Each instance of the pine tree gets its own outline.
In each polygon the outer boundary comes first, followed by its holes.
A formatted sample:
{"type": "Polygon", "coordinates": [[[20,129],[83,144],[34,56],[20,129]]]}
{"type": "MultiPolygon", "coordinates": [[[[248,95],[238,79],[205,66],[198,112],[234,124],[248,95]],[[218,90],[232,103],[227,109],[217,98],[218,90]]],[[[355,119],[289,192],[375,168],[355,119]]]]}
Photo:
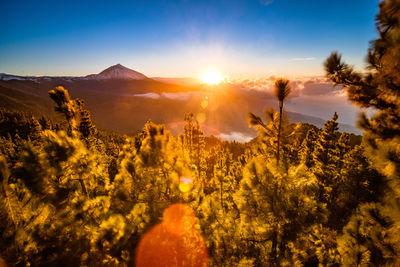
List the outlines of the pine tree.
{"type": "Polygon", "coordinates": [[[338,157],[342,159],[351,149],[350,139],[350,135],[348,134],[349,133],[343,132],[340,136],[337,142],[337,151],[338,157]]]}
{"type": "Polygon", "coordinates": [[[284,102],[289,95],[291,91],[291,89],[289,85],[289,80],[283,79],[277,79],[275,83],[275,95],[277,99],[279,102],[279,121],[277,139],[277,153],[276,151],[277,164],[279,167],[280,153],[280,142],[281,136],[280,138],[282,122],[283,106],[284,102]]]}
{"type": "Polygon", "coordinates": [[[324,126],[323,130],[319,133],[317,142],[314,149],[313,158],[317,168],[322,168],[327,165],[328,165],[336,160],[332,156],[334,155],[334,151],[336,147],[336,136],[338,129],[338,125],[337,120],[338,116],[336,112],[335,112],[331,120],[327,121],[324,126]]]}
{"type": "Polygon", "coordinates": [[[371,165],[369,161],[365,156],[365,149],[361,146],[356,146],[341,158],[340,181],[336,194],[335,213],[338,223],[343,227],[348,223],[350,216],[355,213],[357,207],[362,203],[375,202],[381,198],[383,183],[382,185],[383,178],[371,165]]]}
{"type": "Polygon", "coordinates": [[[385,208],[379,204],[373,203],[366,203],[359,206],[357,211],[352,217],[349,223],[343,228],[343,234],[338,241],[338,248],[343,259],[343,266],[395,266],[397,261],[395,254],[396,243],[390,237],[391,233],[386,230],[392,225],[392,220],[385,213],[385,208]]]}
{"type": "Polygon", "coordinates": [[[187,151],[192,164],[196,167],[198,181],[199,181],[204,189],[208,181],[206,181],[205,167],[206,155],[204,148],[205,148],[205,138],[203,132],[200,128],[198,121],[193,121],[194,117],[192,113],[186,113],[184,119],[186,123],[184,127],[184,134],[181,138],[181,142],[183,147],[183,151],[184,155],[186,150],[187,151]]]}
{"type": "Polygon", "coordinates": [[[326,204],[329,214],[328,225],[336,229],[339,227],[337,220],[341,220],[336,211],[338,187],[339,188],[341,181],[340,171],[342,167],[342,159],[340,158],[340,154],[338,150],[337,134],[338,126],[337,120],[338,116],[335,111],[333,118],[325,123],[324,128],[319,134],[314,149],[312,156],[313,158],[313,166],[311,170],[318,181],[319,186],[318,195],[319,202],[326,204]]]}
{"type": "MultiPolygon", "coordinates": [[[[344,86],[350,100],[358,106],[375,109],[376,113],[369,118],[363,113],[358,124],[365,130],[364,139],[366,153],[373,165],[385,178],[384,201],[379,205],[374,206],[375,214],[382,214],[386,218],[390,218],[391,223],[372,225],[370,234],[366,234],[364,238],[374,238],[374,232],[384,231],[388,234],[374,241],[380,252],[375,252],[368,248],[365,248],[370,255],[378,253],[384,255],[384,259],[373,256],[375,264],[385,264],[386,259],[397,259],[400,251],[397,245],[391,250],[383,249],[388,244],[399,244],[400,228],[400,126],[400,102],[399,98],[400,78],[400,0],[387,0],[379,2],[379,12],[376,18],[376,26],[378,33],[378,38],[371,43],[367,56],[369,72],[363,74],[357,72],[350,66],[342,61],[339,53],[333,52],[325,63],[326,74],[335,84],[344,86]]],[[[362,216],[363,220],[367,220],[368,216],[362,216]]],[[[357,255],[353,251],[347,255],[357,255]]],[[[357,214],[364,213],[362,208],[357,214]]],[[[349,226],[355,222],[351,219],[349,226]]],[[[361,225],[369,222],[362,221],[361,225]]]]}
{"type": "Polygon", "coordinates": [[[82,110],[80,113],[80,122],[78,128],[78,130],[81,134],[84,139],[86,139],[90,136],[96,133],[96,129],[91,120],[89,112],[85,110],[82,110]]]}
{"type": "Polygon", "coordinates": [[[308,168],[312,167],[314,163],[313,160],[313,153],[315,144],[317,139],[317,135],[314,129],[310,129],[307,133],[306,137],[303,141],[300,150],[299,155],[300,153],[300,158],[301,162],[305,164],[308,168]]]}
{"type": "Polygon", "coordinates": [[[67,121],[68,125],[68,131],[71,133],[76,130],[77,124],[78,111],[75,102],[71,100],[71,99],[68,92],[64,87],[60,86],[58,86],[48,92],[50,97],[56,104],[55,110],[60,113],[64,115],[67,121]]]}
{"type": "MultiPolygon", "coordinates": [[[[295,130],[291,127],[285,115],[280,116],[279,112],[275,112],[272,108],[267,108],[265,111],[265,116],[268,123],[264,123],[262,119],[258,116],[250,112],[247,115],[248,122],[249,126],[254,127],[258,131],[259,135],[258,140],[259,142],[256,147],[259,153],[266,155],[271,155],[277,159],[278,139],[278,134],[280,137],[280,150],[290,144],[289,137],[293,134],[295,130]],[[282,128],[279,132],[279,125],[282,128]]],[[[279,156],[285,164],[280,164],[287,169],[288,165],[288,155],[284,154],[279,156]]]]}
{"type": "Polygon", "coordinates": [[[80,99],[76,99],[72,100],[67,90],[63,86],[59,86],[49,91],[49,95],[56,104],[55,110],[60,113],[64,115],[67,121],[68,125],[68,132],[71,134],[79,133],[83,139],[87,139],[88,137],[96,132],[95,126],[93,124],[91,120],[89,111],[85,110],[84,105],[84,101],[80,99]]]}
{"type": "Polygon", "coordinates": [[[289,259],[288,254],[291,250],[290,245],[307,228],[316,223],[320,223],[324,221],[324,208],[322,203],[318,203],[315,195],[317,192],[317,180],[307,172],[303,165],[289,170],[288,175],[285,175],[275,169],[271,163],[270,159],[262,156],[256,156],[246,166],[243,173],[243,178],[240,183],[240,188],[236,195],[235,201],[239,207],[241,223],[245,229],[241,229],[241,239],[255,245],[268,245],[268,250],[257,256],[261,261],[258,265],[277,265],[282,264],[289,259]]]}
{"type": "Polygon", "coordinates": [[[49,120],[43,116],[39,119],[39,122],[41,126],[42,130],[51,130],[52,128],[52,126],[50,120],[49,120]]]}
{"type": "Polygon", "coordinates": [[[239,212],[234,201],[234,194],[238,188],[237,178],[241,173],[235,173],[234,171],[238,166],[233,162],[231,154],[222,147],[218,147],[215,152],[215,163],[213,166],[213,173],[207,193],[197,209],[197,211],[201,218],[200,223],[204,231],[205,236],[207,237],[208,247],[211,248],[210,254],[213,258],[213,264],[218,265],[232,265],[238,262],[240,245],[238,244],[232,244],[232,241],[236,242],[238,231],[238,218],[239,212]]]}

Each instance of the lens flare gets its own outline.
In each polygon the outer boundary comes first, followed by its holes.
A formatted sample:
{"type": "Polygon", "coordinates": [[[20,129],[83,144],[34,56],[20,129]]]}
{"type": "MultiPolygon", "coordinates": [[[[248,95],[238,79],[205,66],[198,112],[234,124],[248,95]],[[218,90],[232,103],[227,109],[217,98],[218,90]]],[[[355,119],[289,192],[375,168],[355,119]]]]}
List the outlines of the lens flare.
{"type": "Polygon", "coordinates": [[[201,107],[204,109],[206,109],[208,105],[208,101],[206,100],[202,100],[201,103],[201,107]]]}
{"type": "Polygon", "coordinates": [[[196,120],[201,124],[203,124],[205,122],[206,118],[206,116],[204,112],[201,112],[196,115],[196,120]]]}
{"type": "Polygon", "coordinates": [[[196,220],[195,213],[188,205],[178,203],[171,206],[164,211],[162,223],[157,225],[148,232],[145,235],[140,242],[136,252],[136,262],[135,266],[140,267],[146,267],[150,266],[155,267],[189,266],[200,267],[204,267],[208,265],[208,260],[207,249],[202,234],[195,228],[196,220]]]}
{"type": "Polygon", "coordinates": [[[193,181],[190,177],[181,177],[180,180],[179,186],[179,190],[184,193],[188,192],[191,189],[193,181]]]}

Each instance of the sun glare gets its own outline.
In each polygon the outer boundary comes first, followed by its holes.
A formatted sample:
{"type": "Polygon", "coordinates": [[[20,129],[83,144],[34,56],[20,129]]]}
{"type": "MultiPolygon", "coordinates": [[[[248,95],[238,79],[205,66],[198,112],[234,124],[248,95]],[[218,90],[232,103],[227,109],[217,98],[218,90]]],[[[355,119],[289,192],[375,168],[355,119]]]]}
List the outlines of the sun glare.
{"type": "Polygon", "coordinates": [[[224,79],[224,78],[221,74],[221,73],[215,70],[206,70],[201,77],[201,81],[208,84],[212,84],[215,85],[221,83],[224,79]]]}

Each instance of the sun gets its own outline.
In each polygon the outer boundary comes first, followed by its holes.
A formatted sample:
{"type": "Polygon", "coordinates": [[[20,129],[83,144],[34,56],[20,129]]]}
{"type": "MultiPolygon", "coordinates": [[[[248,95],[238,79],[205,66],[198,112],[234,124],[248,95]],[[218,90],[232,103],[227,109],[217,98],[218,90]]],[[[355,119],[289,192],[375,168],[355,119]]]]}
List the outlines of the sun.
{"type": "Polygon", "coordinates": [[[224,78],[219,71],[213,70],[206,70],[201,77],[201,81],[208,84],[212,85],[216,85],[220,83],[224,80],[224,78]]]}

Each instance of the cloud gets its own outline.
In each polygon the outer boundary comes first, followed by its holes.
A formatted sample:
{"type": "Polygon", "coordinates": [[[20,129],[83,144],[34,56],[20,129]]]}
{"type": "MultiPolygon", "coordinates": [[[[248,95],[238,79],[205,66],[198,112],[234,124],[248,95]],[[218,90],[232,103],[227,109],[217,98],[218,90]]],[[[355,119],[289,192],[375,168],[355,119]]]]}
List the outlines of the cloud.
{"type": "Polygon", "coordinates": [[[259,91],[270,92],[274,85],[275,79],[274,75],[269,77],[262,78],[248,79],[231,79],[230,82],[231,83],[235,85],[239,86],[245,89],[251,89],[259,91]]]}
{"type": "Polygon", "coordinates": [[[163,92],[161,95],[166,98],[170,99],[177,100],[185,101],[189,99],[191,95],[191,92],[185,92],[171,93],[163,92]]]}
{"type": "Polygon", "coordinates": [[[135,94],[132,96],[136,97],[152,99],[161,99],[159,98],[170,99],[175,100],[186,101],[195,94],[199,94],[197,92],[193,92],[191,91],[189,92],[177,92],[175,93],[163,92],[160,94],[159,94],[152,92],[141,94],[135,94]]]}
{"type": "Polygon", "coordinates": [[[160,95],[156,93],[145,93],[143,94],[134,94],[135,97],[146,98],[155,99],[159,99],[160,97],[160,95]]]}
{"type": "Polygon", "coordinates": [[[308,81],[302,84],[303,88],[299,90],[299,95],[309,95],[307,96],[314,95],[339,95],[343,93],[344,91],[343,87],[339,86],[335,86],[331,83],[327,82],[318,82],[308,81]]]}
{"type": "Polygon", "coordinates": [[[217,137],[223,139],[227,141],[235,141],[243,143],[248,142],[252,139],[254,138],[254,137],[247,135],[244,134],[240,132],[231,132],[227,134],[220,133],[217,137]]]}
{"type": "Polygon", "coordinates": [[[293,58],[289,61],[312,61],[316,59],[315,57],[302,57],[304,58],[300,57],[295,57],[297,58],[293,58]]]}
{"type": "MultiPolygon", "coordinates": [[[[290,85],[292,89],[290,96],[290,98],[298,97],[302,96],[323,95],[333,95],[337,96],[346,94],[342,86],[334,86],[326,77],[312,77],[301,79],[290,80],[290,85]]],[[[250,79],[239,79],[231,80],[231,83],[244,89],[260,91],[269,94],[273,95],[274,89],[274,84],[276,79],[273,75],[269,77],[250,79]]]]}

